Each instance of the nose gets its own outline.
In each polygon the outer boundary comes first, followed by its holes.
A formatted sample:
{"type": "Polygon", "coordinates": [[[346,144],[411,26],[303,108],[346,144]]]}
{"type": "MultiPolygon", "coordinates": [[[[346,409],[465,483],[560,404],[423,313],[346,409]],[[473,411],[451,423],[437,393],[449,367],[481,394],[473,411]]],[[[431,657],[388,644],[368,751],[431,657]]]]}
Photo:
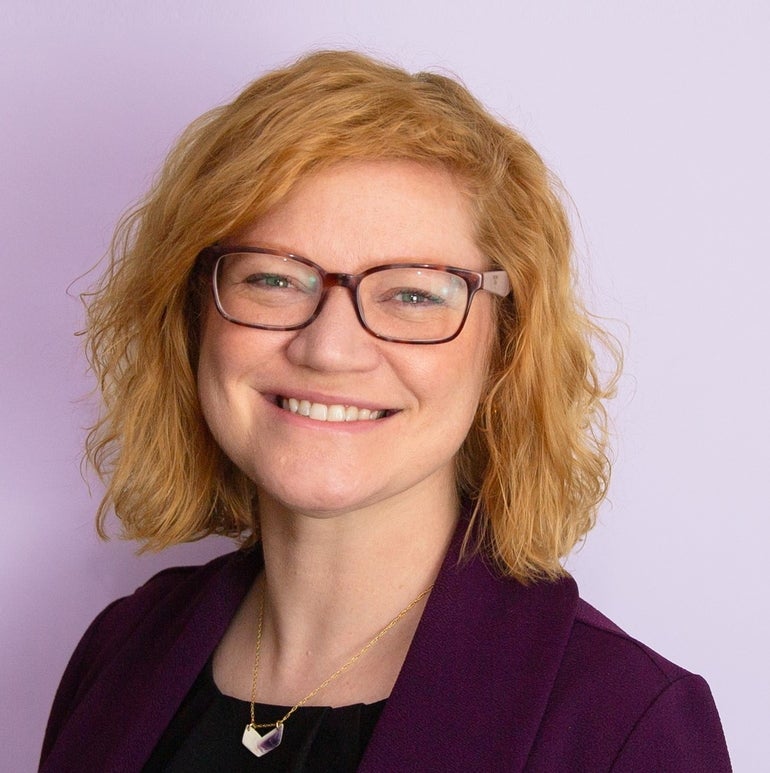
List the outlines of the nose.
{"type": "Polygon", "coordinates": [[[328,288],[326,299],[318,316],[310,325],[295,332],[287,348],[287,357],[292,363],[321,371],[365,371],[376,367],[380,355],[377,340],[363,328],[357,316],[352,293],[344,285],[328,288]]]}

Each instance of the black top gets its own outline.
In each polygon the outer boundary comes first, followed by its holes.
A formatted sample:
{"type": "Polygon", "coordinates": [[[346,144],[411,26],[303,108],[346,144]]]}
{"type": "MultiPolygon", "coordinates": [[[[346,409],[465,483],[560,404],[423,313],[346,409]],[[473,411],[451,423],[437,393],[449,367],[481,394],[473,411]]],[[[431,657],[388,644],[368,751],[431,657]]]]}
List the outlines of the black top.
{"type": "MultiPolygon", "coordinates": [[[[328,772],[343,773],[356,771],[386,701],[335,708],[310,706],[298,709],[285,724],[282,742],[276,749],[258,759],[242,744],[241,738],[250,718],[249,703],[220,693],[214,681],[210,660],[198,677],[143,769],[144,773],[159,771],[199,773],[250,771],[292,773],[328,772]]],[[[274,722],[285,715],[289,707],[255,704],[256,723],[274,722]]],[[[258,731],[264,735],[268,729],[258,731]]]]}

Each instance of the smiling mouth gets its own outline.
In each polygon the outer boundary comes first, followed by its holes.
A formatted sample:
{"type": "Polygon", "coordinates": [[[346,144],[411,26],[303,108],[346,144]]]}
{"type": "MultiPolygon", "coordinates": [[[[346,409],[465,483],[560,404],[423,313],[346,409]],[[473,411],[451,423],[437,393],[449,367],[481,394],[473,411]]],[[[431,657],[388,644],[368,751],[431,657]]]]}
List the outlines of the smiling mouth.
{"type": "Polygon", "coordinates": [[[278,406],[288,411],[317,421],[328,422],[346,422],[369,421],[383,418],[395,412],[386,409],[378,410],[372,410],[351,405],[345,405],[337,404],[329,405],[296,398],[279,396],[276,401],[278,406]]]}

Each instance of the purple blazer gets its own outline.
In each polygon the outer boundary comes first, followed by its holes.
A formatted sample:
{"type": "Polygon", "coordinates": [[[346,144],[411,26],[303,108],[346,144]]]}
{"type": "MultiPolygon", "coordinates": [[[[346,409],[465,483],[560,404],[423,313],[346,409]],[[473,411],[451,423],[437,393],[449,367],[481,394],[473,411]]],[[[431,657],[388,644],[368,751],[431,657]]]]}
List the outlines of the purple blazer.
{"type": "MultiPolygon", "coordinates": [[[[459,540],[456,536],[437,579],[405,661],[359,767],[361,773],[451,771],[536,771],[540,772],[661,771],[722,773],[731,769],[720,721],[706,681],[671,663],[633,639],[582,600],[572,579],[526,586],[498,576],[478,557],[458,563],[459,540]]],[[[46,773],[76,771],[139,771],[222,636],[262,563],[259,551],[226,555],[200,567],[176,568],[161,572],[130,596],[113,603],[91,625],[72,656],[56,696],[45,737],[40,769],[46,773]]]]}

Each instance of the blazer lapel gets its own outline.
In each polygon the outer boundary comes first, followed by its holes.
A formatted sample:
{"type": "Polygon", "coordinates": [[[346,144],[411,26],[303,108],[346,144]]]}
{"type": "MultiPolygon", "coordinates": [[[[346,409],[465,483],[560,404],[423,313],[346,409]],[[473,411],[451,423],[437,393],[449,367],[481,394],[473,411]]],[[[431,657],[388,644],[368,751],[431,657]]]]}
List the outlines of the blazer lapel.
{"type": "Polygon", "coordinates": [[[490,770],[522,771],[538,729],[571,629],[578,601],[576,584],[569,578],[553,583],[541,582],[525,587],[515,581],[496,576],[479,556],[459,563],[460,528],[435,584],[402,669],[378,723],[359,769],[363,773],[415,770],[436,770],[449,771],[490,770]]]}

